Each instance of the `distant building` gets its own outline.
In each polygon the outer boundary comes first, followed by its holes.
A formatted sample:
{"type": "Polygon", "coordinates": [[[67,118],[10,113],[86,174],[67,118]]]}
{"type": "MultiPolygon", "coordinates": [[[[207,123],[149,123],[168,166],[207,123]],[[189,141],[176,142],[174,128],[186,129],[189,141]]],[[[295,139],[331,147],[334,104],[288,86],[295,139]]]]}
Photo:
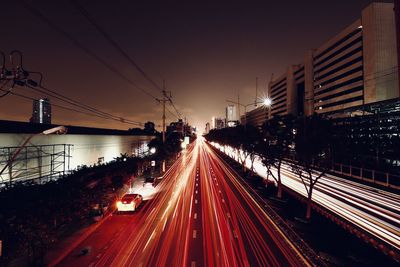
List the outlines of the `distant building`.
{"type": "Polygon", "coordinates": [[[263,125],[263,124],[268,118],[269,107],[265,107],[261,106],[261,107],[256,108],[248,112],[246,112],[246,114],[241,116],[241,123],[243,124],[247,124],[259,127],[263,125]]]}
{"type": "Polygon", "coordinates": [[[237,125],[238,118],[237,115],[237,109],[235,105],[228,105],[226,108],[226,126],[229,127],[233,127],[237,125]]]}
{"type": "Polygon", "coordinates": [[[51,124],[51,107],[50,100],[46,98],[42,99],[36,100],[33,101],[33,110],[31,120],[30,122],[34,123],[47,124],[51,124]]]}
{"type": "Polygon", "coordinates": [[[213,128],[216,129],[220,129],[225,128],[225,119],[223,118],[213,118],[213,124],[214,122],[213,128]]]}
{"type": "Polygon", "coordinates": [[[210,124],[208,121],[206,124],[205,130],[205,134],[208,134],[210,131],[210,124]]]}

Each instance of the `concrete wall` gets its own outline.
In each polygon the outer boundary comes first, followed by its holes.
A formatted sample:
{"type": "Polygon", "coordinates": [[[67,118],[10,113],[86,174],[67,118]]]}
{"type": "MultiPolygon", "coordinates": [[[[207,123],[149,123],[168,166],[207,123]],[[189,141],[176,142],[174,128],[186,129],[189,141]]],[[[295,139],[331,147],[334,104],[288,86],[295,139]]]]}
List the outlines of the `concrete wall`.
{"type": "MultiPolygon", "coordinates": [[[[103,135],[91,135],[68,134],[64,135],[38,135],[33,137],[27,146],[51,145],[60,144],[70,144],[72,145],[70,153],[71,158],[69,164],[70,170],[76,169],[80,165],[92,165],[98,162],[99,158],[104,158],[104,163],[110,162],[116,157],[120,156],[121,153],[131,155],[136,152],[139,148],[143,151],[148,149],[146,144],[154,137],[150,136],[133,136],[103,135]]],[[[31,135],[29,134],[0,133],[0,147],[18,147],[31,135]]],[[[27,165],[32,167],[38,164],[38,160],[36,158],[29,161],[27,165]]],[[[8,179],[7,169],[2,176],[3,179],[8,179]]],[[[41,172],[46,173],[49,171],[47,170],[41,170],[41,172]]],[[[0,167],[2,169],[5,164],[3,162],[0,167]]]]}

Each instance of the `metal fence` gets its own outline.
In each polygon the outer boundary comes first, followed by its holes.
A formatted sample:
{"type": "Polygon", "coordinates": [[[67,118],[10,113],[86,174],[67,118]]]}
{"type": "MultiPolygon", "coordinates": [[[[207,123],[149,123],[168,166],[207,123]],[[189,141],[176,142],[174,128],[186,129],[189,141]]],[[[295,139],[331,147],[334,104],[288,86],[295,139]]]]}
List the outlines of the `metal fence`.
{"type": "Polygon", "coordinates": [[[400,189],[400,174],[394,174],[386,172],[383,172],[365,168],[357,167],[352,166],[338,163],[333,163],[331,169],[332,172],[343,175],[358,179],[369,182],[385,186],[397,189],[400,189]]]}

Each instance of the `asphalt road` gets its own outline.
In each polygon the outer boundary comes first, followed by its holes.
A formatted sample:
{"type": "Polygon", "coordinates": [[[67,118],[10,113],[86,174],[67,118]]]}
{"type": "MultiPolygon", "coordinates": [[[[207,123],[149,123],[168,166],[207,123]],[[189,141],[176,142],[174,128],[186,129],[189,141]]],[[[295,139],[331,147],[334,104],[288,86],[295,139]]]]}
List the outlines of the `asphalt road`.
{"type": "Polygon", "coordinates": [[[206,266],[307,266],[309,263],[279,229],[262,208],[247,192],[227,165],[200,138],[190,146],[167,172],[153,192],[143,192],[150,195],[140,209],[132,214],[115,214],[108,219],[61,262],[59,266],[206,266]],[[89,254],[79,255],[82,248],[89,248],[89,254]]]}

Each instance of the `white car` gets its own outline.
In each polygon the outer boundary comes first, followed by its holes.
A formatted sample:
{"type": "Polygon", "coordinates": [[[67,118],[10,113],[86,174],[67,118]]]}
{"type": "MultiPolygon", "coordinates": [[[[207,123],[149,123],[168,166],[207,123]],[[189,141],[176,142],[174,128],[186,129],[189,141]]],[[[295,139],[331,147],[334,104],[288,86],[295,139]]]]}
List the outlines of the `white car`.
{"type": "Polygon", "coordinates": [[[140,205],[143,201],[143,197],[139,194],[125,194],[120,201],[117,202],[117,210],[118,212],[125,211],[135,211],[140,205]]]}

